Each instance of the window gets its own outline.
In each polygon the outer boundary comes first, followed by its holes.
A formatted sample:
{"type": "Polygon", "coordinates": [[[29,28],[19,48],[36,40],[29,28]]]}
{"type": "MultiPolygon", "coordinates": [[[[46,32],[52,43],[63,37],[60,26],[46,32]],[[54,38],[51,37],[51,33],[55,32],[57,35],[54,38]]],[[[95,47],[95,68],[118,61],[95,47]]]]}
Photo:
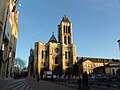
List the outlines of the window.
{"type": "Polygon", "coordinates": [[[68,53],[68,57],[70,60],[70,56],[71,56],[69,51],[68,53]]]}
{"type": "Polygon", "coordinates": [[[46,49],[45,53],[45,57],[47,60],[47,56],[48,54],[46,49]]]}
{"type": "Polygon", "coordinates": [[[70,26],[68,26],[68,33],[70,33],[70,26]]]}
{"type": "Polygon", "coordinates": [[[64,38],[64,42],[66,45],[66,35],[64,38]]]}
{"type": "Polygon", "coordinates": [[[67,59],[67,52],[65,52],[65,59],[67,59]]]}
{"type": "Polygon", "coordinates": [[[43,49],[42,51],[42,60],[44,56],[44,54],[43,49]]]}
{"type": "Polygon", "coordinates": [[[64,29],[63,30],[65,34],[65,24],[64,26],[64,29]]]}
{"type": "Polygon", "coordinates": [[[67,66],[69,66],[69,62],[68,61],[67,66]]]}
{"type": "Polygon", "coordinates": [[[68,36],[68,44],[72,43],[70,41],[70,36],[68,36]]]}
{"type": "Polygon", "coordinates": [[[43,64],[44,68],[45,66],[45,61],[43,64]]]}
{"type": "Polygon", "coordinates": [[[65,34],[65,30],[64,28],[64,32],[65,34]]]}
{"type": "Polygon", "coordinates": [[[66,33],[68,33],[67,30],[68,30],[66,25],[66,33]]]}

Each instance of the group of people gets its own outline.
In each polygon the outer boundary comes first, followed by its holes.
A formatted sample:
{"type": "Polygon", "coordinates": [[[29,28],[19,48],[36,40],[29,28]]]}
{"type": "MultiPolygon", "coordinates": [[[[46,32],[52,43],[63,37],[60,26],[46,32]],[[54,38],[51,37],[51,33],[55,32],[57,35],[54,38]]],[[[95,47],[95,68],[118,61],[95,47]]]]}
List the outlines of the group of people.
{"type": "Polygon", "coordinates": [[[84,72],[82,76],[82,80],[79,76],[78,82],[79,90],[86,88],[89,89],[88,80],[88,76],[87,72],[84,72]]]}
{"type": "MultiPolygon", "coordinates": [[[[79,76],[78,83],[77,81],[79,88],[79,90],[84,89],[89,89],[88,80],[88,76],[87,72],[84,72],[82,76],[82,80],[79,76]]],[[[37,81],[38,83],[40,78],[38,74],[37,76],[37,81]]],[[[52,83],[53,81],[53,74],[51,80],[52,78],[52,83]]]]}

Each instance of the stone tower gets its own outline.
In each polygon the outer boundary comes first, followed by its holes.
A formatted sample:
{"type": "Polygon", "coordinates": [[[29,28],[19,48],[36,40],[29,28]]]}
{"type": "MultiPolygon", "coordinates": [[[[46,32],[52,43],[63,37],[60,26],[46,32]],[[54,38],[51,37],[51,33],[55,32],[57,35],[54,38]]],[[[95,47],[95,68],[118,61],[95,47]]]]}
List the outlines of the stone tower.
{"type": "Polygon", "coordinates": [[[58,42],[61,44],[71,44],[72,42],[72,24],[68,19],[66,15],[64,15],[60,24],[59,26],[58,24],[58,42]]]}
{"type": "Polygon", "coordinates": [[[60,25],[58,25],[58,44],[59,42],[61,47],[61,51],[60,58],[61,56],[62,68],[64,72],[67,68],[72,66],[76,61],[76,46],[77,45],[73,44],[72,37],[72,24],[69,20],[66,15],[64,15],[61,22],[60,21],[60,25]]]}
{"type": "Polygon", "coordinates": [[[62,19],[62,20],[58,26],[58,41],[55,37],[53,33],[48,42],[36,42],[35,44],[34,65],[34,74],[39,74],[40,76],[40,74],[43,70],[44,69],[50,70],[53,71],[59,70],[59,72],[62,72],[63,70],[63,74],[66,70],[66,69],[72,67],[74,63],[75,63],[77,59],[76,58],[76,46],[77,45],[73,44],[72,37],[72,24],[68,19],[66,15],[64,15],[62,19]],[[61,69],[62,66],[62,71],[61,69]]]}

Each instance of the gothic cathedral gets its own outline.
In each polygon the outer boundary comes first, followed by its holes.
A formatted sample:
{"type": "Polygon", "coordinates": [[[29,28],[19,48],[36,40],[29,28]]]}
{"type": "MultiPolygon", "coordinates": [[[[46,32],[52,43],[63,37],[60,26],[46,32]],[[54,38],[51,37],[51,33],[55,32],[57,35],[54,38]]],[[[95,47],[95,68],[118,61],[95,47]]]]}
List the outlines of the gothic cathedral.
{"type": "Polygon", "coordinates": [[[52,71],[59,65],[61,65],[63,73],[64,73],[64,72],[68,67],[72,67],[72,66],[76,61],[77,63],[76,54],[76,46],[77,45],[73,44],[72,33],[72,24],[69,20],[65,14],[62,19],[62,20],[58,26],[58,41],[54,35],[54,32],[48,42],[37,42],[35,43],[34,56],[34,72],[38,72],[40,75],[40,73],[43,68],[47,68],[47,69],[52,71]]]}

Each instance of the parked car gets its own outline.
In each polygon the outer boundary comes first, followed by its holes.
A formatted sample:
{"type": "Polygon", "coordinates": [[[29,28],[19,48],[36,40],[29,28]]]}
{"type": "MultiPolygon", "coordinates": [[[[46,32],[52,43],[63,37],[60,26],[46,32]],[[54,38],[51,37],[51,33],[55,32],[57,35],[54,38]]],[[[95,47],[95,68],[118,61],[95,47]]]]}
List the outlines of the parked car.
{"type": "Polygon", "coordinates": [[[96,76],[95,75],[95,79],[98,81],[112,81],[112,79],[111,75],[106,74],[108,75],[106,75],[100,74],[96,76]]]}
{"type": "Polygon", "coordinates": [[[44,78],[46,80],[50,80],[52,76],[52,71],[44,71],[43,79],[44,78]]]}
{"type": "Polygon", "coordinates": [[[53,79],[57,79],[57,76],[55,75],[53,75],[53,79]]]}

